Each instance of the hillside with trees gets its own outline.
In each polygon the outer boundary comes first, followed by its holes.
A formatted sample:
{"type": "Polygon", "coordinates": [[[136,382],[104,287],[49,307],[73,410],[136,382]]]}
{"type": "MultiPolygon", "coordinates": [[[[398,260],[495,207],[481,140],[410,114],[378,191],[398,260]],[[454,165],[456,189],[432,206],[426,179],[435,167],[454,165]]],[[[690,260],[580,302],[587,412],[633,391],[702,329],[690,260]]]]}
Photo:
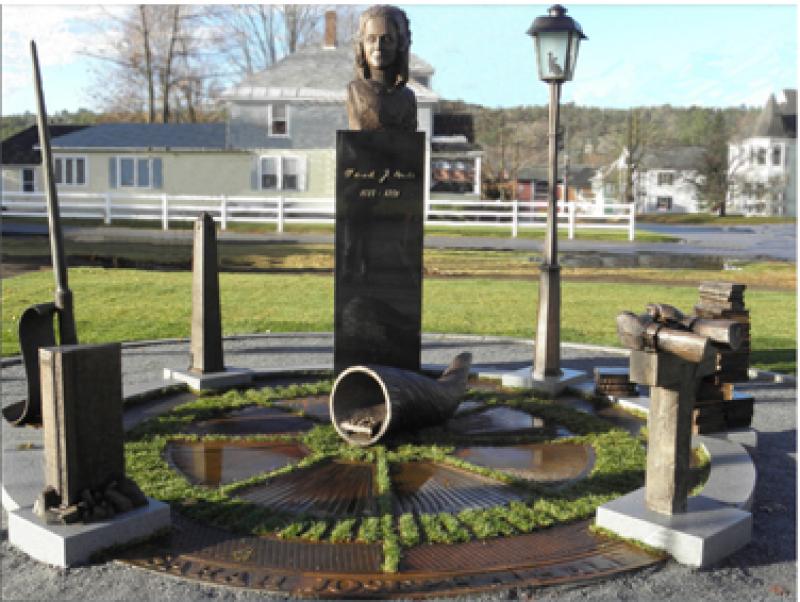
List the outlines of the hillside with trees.
{"type": "MultiPolygon", "coordinates": [[[[675,107],[668,105],[653,107],[639,107],[626,110],[579,106],[569,103],[562,106],[560,119],[566,151],[569,155],[571,165],[585,165],[595,167],[607,164],[618,157],[623,146],[635,147],[635,152],[643,152],[646,148],[682,145],[704,146],[713,143],[719,146],[720,133],[726,139],[736,139],[750,132],[761,109],[742,107],[731,108],[675,107]]],[[[474,116],[476,140],[485,150],[484,169],[488,178],[513,177],[517,169],[546,165],[547,157],[548,106],[533,106],[493,109],[456,101],[442,103],[441,110],[470,113],[474,116]]]]}

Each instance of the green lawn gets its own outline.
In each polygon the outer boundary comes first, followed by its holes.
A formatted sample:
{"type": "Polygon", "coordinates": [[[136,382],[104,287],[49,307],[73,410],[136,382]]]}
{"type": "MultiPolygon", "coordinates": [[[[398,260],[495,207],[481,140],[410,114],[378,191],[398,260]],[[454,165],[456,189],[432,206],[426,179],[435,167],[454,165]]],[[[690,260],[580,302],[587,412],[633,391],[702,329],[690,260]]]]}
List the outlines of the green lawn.
{"type": "MultiPolygon", "coordinates": [[[[425,226],[424,231],[426,236],[469,236],[503,238],[511,238],[511,225],[507,227],[467,226],[463,227],[425,226]]],[[[627,230],[602,230],[581,228],[580,224],[576,227],[575,238],[579,240],[588,240],[622,242],[628,242],[627,230]]],[[[334,224],[286,224],[283,232],[295,234],[334,234],[334,224]]],[[[249,233],[276,233],[276,224],[245,223],[233,222],[226,225],[229,232],[249,233]]],[[[117,220],[111,225],[128,228],[161,230],[161,221],[135,220],[117,220]]],[[[679,238],[663,234],[644,231],[636,231],[636,242],[679,242],[679,238]]],[[[517,237],[528,239],[543,239],[545,231],[544,227],[520,227],[517,237]]],[[[98,220],[76,219],[63,218],[64,226],[98,227],[104,225],[98,220]]],[[[47,224],[44,218],[9,218],[9,223],[30,223],[47,224]]],[[[170,222],[170,230],[191,230],[193,222],[170,222]]],[[[559,238],[567,239],[566,228],[559,228],[559,238]]]]}
{"type": "MultiPolygon", "coordinates": [[[[427,225],[424,229],[425,236],[471,237],[511,238],[511,227],[471,226],[458,227],[438,226],[427,225]]],[[[582,228],[578,224],[575,231],[575,239],[580,240],[627,242],[628,238],[627,230],[623,229],[618,230],[590,229],[582,228]]],[[[283,230],[288,233],[333,233],[334,225],[287,224],[283,230]]],[[[636,231],[635,242],[678,242],[680,238],[667,235],[644,231],[636,231]]],[[[242,232],[274,232],[274,225],[238,224],[228,224],[228,230],[242,232]]],[[[519,227],[518,238],[531,239],[543,239],[545,234],[545,227],[519,227]]],[[[559,239],[567,240],[567,228],[559,228],[559,239]]]]}
{"type": "MultiPolygon", "coordinates": [[[[74,268],[70,270],[70,283],[75,299],[77,327],[81,342],[124,341],[189,336],[190,327],[191,273],[74,268]]],[[[224,334],[299,331],[331,331],[333,324],[333,277],[327,275],[239,274],[222,273],[220,279],[224,334]]],[[[423,303],[423,329],[427,332],[461,333],[533,337],[538,285],[531,280],[475,278],[447,279],[425,279],[423,303]]],[[[622,310],[642,311],[648,302],[667,302],[689,312],[698,299],[696,287],[679,285],[585,282],[564,282],[562,286],[562,341],[618,345],[614,317],[622,310]]],[[[796,364],[796,292],[790,291],[747,290],[745,303],[752,313],[752,364],[767,369],[794,371],[796,364]]],[[[2,355],[18,354],[17,325],[21,312],[31,304],[51,301],[53,286],[52,273],[45,271],[22,275],[3,281],[2,355]]]]}
{"type": "Polygon", "coordinates": [[[679,224],[699,224],[715,226],[769,224],[795,223],[797,218],[789,217],[767,216],[759,217],[761,216],[746,217],[742,215],[728,215],[721,217],[716,215],[697,213],[699,214],[652,214],[640,215],[636,217],[637,222],[648,223],[679,224]]]}

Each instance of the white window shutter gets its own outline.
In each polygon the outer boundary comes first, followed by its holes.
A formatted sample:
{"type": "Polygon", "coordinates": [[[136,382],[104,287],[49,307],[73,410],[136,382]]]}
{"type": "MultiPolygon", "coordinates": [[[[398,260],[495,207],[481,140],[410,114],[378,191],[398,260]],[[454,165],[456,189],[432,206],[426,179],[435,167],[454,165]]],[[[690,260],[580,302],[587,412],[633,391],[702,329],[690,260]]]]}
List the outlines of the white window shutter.
{"type": "Polygon", "coordinates": [[[117,188],[117,157],[110,157],[108,165],[109,185],[110,188],[117,188]]]}
{"type": "Polygon", "coordinates": [[[152,172],[151,176],[152,182],[152,187],[156,189],[163,189],[163,173],[162,158],[154,158],[152,161],[152,172]]]}
{"type": "Polygon", "coordinates": [[[253,156],[251,160],[250,181],[251,190],[259,190],[260,186],[259,177],[259,164],[260,160],[258,156],[253,156]]]}
{"type": "Polygon", "coordinates": [[[298,180],[298,191],[305,191],[307,188],[307,157],[303,156],[297,158],[298,180]]]}

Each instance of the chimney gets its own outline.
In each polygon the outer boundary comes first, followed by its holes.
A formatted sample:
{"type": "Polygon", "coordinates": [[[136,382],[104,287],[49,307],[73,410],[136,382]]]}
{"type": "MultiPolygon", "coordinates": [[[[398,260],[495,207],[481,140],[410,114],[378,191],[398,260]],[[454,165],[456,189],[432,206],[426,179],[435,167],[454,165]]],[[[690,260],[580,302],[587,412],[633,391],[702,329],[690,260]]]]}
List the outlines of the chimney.
{"type": "Polygon", "coordinates": [[[337,45],[337,22],[336,24],[337,15],[335,10],[330,10],[325,12],[325,28],[324,49],[335,49],[337,45]]]}

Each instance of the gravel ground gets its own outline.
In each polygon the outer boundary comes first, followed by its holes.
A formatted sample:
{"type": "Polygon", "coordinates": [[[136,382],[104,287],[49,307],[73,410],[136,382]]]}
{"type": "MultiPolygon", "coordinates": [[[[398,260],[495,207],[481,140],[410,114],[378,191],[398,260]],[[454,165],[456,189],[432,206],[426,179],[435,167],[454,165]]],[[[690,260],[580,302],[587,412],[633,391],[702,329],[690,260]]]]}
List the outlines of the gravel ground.
{"type": "MultiPolygon", "coordinates": [[[[797,446],[796,437],[797,411],[795,386],[754,381],[736,389],[754,394],[757,401],[752,427],[758,432],[758,449],[754,456],[758,472],[752,543],[712,568],[702,570],[690,569],[671,561],[640,572],[579,586],[522,589],[469,597],[486,600],[525,599],[552,600],[704,600],[726,602],[742,600],[788,600],[797,598],[797,446]]],[[[61,570],[37,563],[7,544],[7,514],[2,512],[0,555],[3,600],[261,600],[273,597],[263,593],[203,584],[112,563],[61,570]]],[[[328,334],[250,336],[226,340],[226,364],[261,369],[305,366],[322,367],[331,364],[332,340],[328,334]]],[[[517,368],[531,361],[532,342],[508,339],[426,336],[424,340],[423,363],[444,364],[461,350],[471,350],[481,368],[517,368]]],[[[159,385],[162,368],[185,368],[189,354],[186,341],[161,344],[126,346],[123,352],[124,387],[126,395],[159,385]]],[[[625,365],[625,354],[597,348],[565,345],[562,352],[564,367],[588,369],[597,365],[625,365]]],[[[5,365],[2,372],[2,401],[4,406],[24,395],[24,380],[21,365],[5,365]]],[[[3,424],[3,450],[13,449],[22,442],[41,438],[40,432],[29,429],[13,429],[3,424]]]]}

